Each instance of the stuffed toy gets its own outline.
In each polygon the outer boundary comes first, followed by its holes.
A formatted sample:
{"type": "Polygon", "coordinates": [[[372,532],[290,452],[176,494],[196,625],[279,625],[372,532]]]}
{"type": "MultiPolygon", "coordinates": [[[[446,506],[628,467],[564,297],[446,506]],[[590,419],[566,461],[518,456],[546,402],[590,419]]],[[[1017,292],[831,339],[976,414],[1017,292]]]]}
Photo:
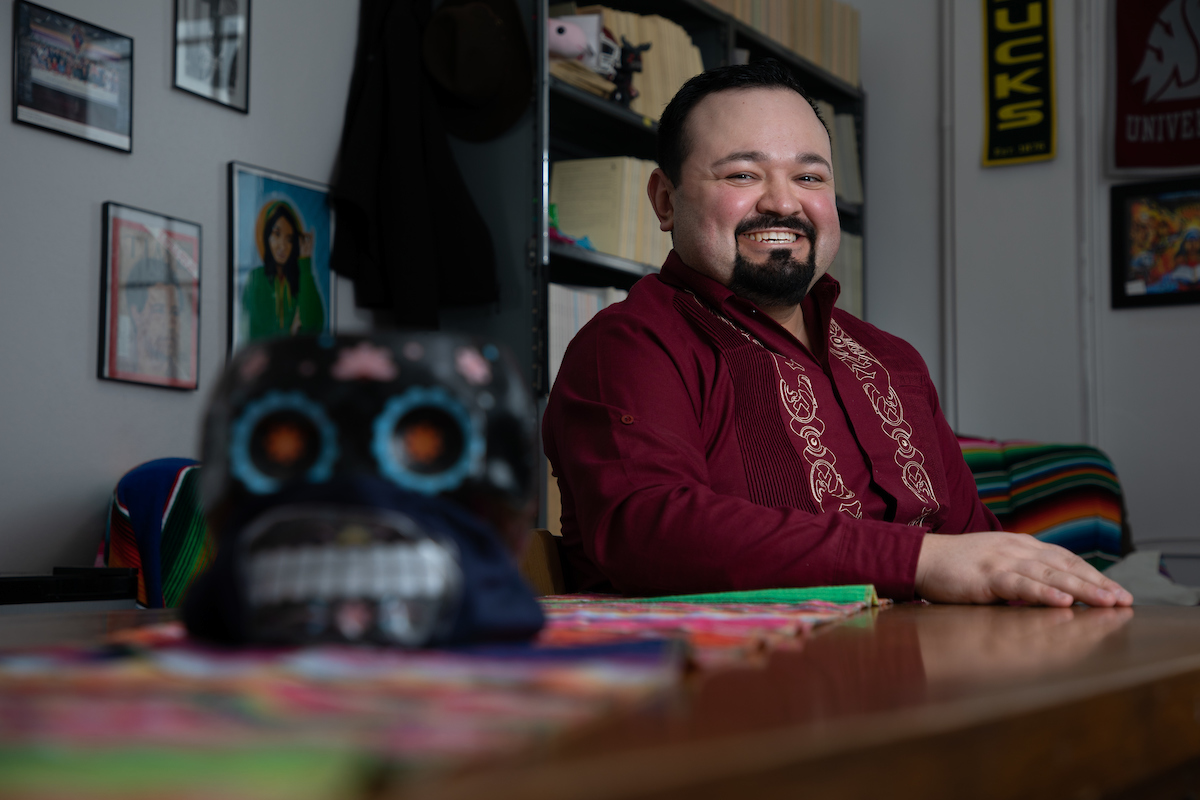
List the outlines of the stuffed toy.
{"type": "Polygon", "coordinates": [[[592,48],[583,29],[575,23],[568,20],[549,18],[547,22],[547,31],[546,38],[549,55],[551,59],[560,59],[582,61],[591,52],[592,48]]]}

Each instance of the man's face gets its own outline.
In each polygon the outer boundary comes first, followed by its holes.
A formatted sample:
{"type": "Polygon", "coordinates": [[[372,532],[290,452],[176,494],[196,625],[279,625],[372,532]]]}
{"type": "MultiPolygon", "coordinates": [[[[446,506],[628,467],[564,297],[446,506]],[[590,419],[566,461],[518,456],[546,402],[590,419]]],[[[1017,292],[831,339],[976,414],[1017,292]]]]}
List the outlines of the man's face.
{"type": "Polygon", "coordinates": [[[840,242],[828,134],[807,101],[790,89],[758,89],[720,91],[699,101],[687,119],[685,132],[692,148],[682,166],[680,183],[671,194],[671,216],[663,219],[665,229],[674,231],[674,247],[686,264],[761,305],[795,305],[813,282],[829,268],[840,242]]]}

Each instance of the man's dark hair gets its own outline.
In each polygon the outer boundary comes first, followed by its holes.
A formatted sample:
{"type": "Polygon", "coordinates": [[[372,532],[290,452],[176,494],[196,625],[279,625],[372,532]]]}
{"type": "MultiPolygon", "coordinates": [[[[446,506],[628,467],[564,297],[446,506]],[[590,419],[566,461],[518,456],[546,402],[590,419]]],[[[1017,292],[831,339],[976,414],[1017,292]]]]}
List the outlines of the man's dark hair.
{"type": "Polygon", "coordinates": [[[745,65],[731,65],[708,70],[688,80],[666,107],[660,119],[657,136],[657,162],[674,186],[678,186],[681,178],[681,168],[692,147],[685,130],[687,118],[696,105],[705,97],[716,92],[739,89],[776,88],[794,91],[808,102],[824,126],[829,129],[812,99],[805,91],[788,68],[775,59],[767,58],[745,65]]]}
{"type": "Polygon", "coordinates": [[[148,295],[148,290],[157,284],[177,285],[181,284],[173,268],[163,259],[149,256],[145,256],[137,262],[127,275],[123,285],[128,306],[140,312],[144,310],[148,295]]]}

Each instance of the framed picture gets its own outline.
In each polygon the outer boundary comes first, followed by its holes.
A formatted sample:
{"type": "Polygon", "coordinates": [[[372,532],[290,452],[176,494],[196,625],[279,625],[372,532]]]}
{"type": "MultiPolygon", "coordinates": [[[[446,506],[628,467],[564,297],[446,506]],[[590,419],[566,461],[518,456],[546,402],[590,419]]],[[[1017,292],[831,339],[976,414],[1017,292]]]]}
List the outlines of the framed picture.
{"type": "Polygon", "coordinates": [[[200,316],[201,225],[112,202],[104,205],[99,378],[194,391],[198,386],[198,359],[200,316]]]}
{"type": "Polygon", "coordinates": [[[1164,181],[1115,185],[1111,190],[1112,268],[1112,307],[1117,308],[1179,304],[1200,302],[1200,176],[1164,181]]]}
{"type": "Polygon", "coordinates": [[[133,42],[131,38],[23,0],[14,2],[13,49],[13,121],[48,129],[127,152],[132,149],[133,42]]]}
{"type": "Polygon", "coordinates": [[[178,88],[247,114],[250,44],[250,0],[175,0],[174,86],[178,88]]]}
{"type": "Polygon", "coordinates": [[[334,231],[334,220],[326,185],[232,161],[229,166],[230,259],[229,294],[230,302],[230,353],[251,341],[303,333],[333,332],[336,303],[335,281],[330,269],[331,244],[334,231]]]}

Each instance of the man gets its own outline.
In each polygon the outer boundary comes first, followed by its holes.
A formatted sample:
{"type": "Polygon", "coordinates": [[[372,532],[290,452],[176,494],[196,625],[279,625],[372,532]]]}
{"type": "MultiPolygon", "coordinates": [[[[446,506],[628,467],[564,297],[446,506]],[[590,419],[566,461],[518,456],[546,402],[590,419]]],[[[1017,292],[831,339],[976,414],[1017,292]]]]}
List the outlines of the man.
{"type": "Polygon", "coordinates": [[[672,234],[674,249],[659,275],[640,280],[623,303],[602,312],[571,342],[551,394],[544,421],[544,442],[562,491],[564,554],[578,588],[650,594],[870,582],[889,598],[982,603],[1007,599],[1064,606],[1077,600],[1103,606],[1131,604],[1131,596],[1075,555],[1026,535],[999,532],[996,518],[982,505],[923,362],[912,346],[834,308],[838,285],[825,274],[840,240],[828,132],[794,78],[774,61],[711,70],[687,82],[665,111],[659,127],[659,165],[647,187],[662,229],[672,234]]]}

